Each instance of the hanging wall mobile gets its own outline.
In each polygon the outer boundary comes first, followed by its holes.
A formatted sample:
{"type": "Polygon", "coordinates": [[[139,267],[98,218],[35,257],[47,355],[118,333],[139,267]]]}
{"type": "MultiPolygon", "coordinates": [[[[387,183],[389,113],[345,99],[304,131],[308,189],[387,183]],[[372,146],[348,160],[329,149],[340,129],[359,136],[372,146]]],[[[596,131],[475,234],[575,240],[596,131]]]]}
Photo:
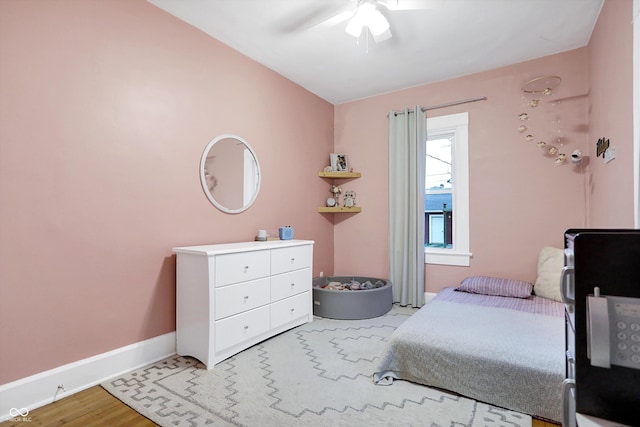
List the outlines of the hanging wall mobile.
{"type": "Polygon", "coordinates": [[[559,101],[550,101],[551,108],[542,108],[542,100],[553,95],[555,90],[561,82],[561,78],[557,76],[545,76],[535,78],[525,82],[522,87],[523,97],[523,107],[525,111],[521,112],[518,116],[520,123],[518,127],[518,132],[523,135],[523,140],[527,142],[538,141],[534,143],[546,156],[553,158],[556,165],[563,165],[566,161],[566,155],[562,152],[563,144],[563,138],[562,131],[560,126],[559,101]],[[529,125],[535,120],[533,119],[541,120],[550,126],[551,133],[547,132],[546,134],[540,133],[538,129],[531,129],[529,125]],[[550,114],[550,117],[544,117],[545,114],[550,114]]]}

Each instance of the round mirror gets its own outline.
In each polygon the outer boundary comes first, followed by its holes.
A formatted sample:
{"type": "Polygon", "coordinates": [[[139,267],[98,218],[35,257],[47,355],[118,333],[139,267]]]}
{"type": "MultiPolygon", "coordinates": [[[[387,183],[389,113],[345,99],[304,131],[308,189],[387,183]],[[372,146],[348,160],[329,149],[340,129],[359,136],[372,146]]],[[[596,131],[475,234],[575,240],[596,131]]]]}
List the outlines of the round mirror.
{"type": "Polygon", "coordinates": [[[208,199],[219,209],[227,213],[236,213],[243,212],[251,206],[257,197],[260,186],[260,169],[256,154],[248,143],[241,137],[229,134],[225,134],[216,137],[207,145],[203,153],[200,164],[200,176],[203,189],[208,199]]]}

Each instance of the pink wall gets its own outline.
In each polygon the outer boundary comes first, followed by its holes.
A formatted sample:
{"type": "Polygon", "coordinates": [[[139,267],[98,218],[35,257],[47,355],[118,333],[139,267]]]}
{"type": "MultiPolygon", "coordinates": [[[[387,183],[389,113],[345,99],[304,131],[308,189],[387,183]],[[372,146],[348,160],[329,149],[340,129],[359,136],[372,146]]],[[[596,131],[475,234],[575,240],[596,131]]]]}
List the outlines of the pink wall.
{"type": "Polygon", "coordinates": [[[314,273],[333,270],[333,223],[315,211],[327,184],[317,177],[333,148],[333,106],[143,0],[67,0],[61,3],[32,0],[2,0],[0,6],[0,305],[0,384],[175,330],[175,258],[171,251],[172,246],[252,240],[258,228],[274,230],[282,224],[296,227],[296,237],[316,240],[314,273]],[[261,195],[247,213],[226,215],[209,203],[200,186],[198,166],[203,149],[214,136],[232,132],[246,138],[256,151],[263,171],[261,195]]]}
{"type": "Polygon", "coordinates": [[[634,228],[633,187],[633,90],[633,24],[632,1],[607,1],[603,7],[589,44],[589,78],[591,90],[589,100],[589,130],[588,147],[591,158],[587,187],[590,207],[588,222],[590,227],[634,228]],[[596,142],[603,137],[609,138],[611,146],[616,148],[616,158],[606,165],[602,157],[596,158],[596,142]]]}
{"type": "Polygon", "coordinates": [[[563,245],[562,234],[566,228],[585,226],[584,170],[569,164],[557,166],[535,146],[538,135],[548,140],[556,135],[552,121],[559,117],[564,150],[568,155],[575,149],[587,150],[587,48],[583,48],[482,73],[409,89],[335,106],[335,150],[349,155],[351,165],[364,175],[349,186],[357,191],[359,204],[364,210],[335,224],[335,274],[364,274],[388,278],[388,123],[386,115],[391,110],[415,105],[430,106],[480,96],[487,96],[489,100],[429,112],[433,116],[469,111],[470,153],[470,242],[473,255],[470,267],[426,265],[426,291],[435,292],[443,287],[456,285],[466,276],[477,274],[497,275],[535,282],[537,255],[544,245],[559,246],[563,245]],[[539,109],[541,119],[531,120],[527,125],[539,131],[534,142],[525,142],[517,130],[519,123],[518,114],[527,110],[520,87],[531,78],[546,75],[559,75],[564,79],[551,98],[543,98],[539,109]],[[556,108],[550,100],[561,101],[556,108]]]}

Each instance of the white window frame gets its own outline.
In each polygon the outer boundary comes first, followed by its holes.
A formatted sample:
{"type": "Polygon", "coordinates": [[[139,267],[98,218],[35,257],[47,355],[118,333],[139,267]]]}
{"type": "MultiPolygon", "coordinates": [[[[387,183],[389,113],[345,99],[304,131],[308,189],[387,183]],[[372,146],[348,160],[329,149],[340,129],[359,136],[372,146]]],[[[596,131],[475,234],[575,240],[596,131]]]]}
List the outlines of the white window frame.
{"type": "MultiPolygon", "coordinates": [[[[437,264],[459,266],[469,266],[471,256],[469,238],[469,170],[468,112],[427,118],[427,133],[429,138],[441,134],[454,133],[455,137],[452,146],[452,172],[453,192],[452,196],[453,222],[453,248],[441,248],[425,247],[425,264],[437,264]]],[[[425,177],[421,177],[423,186],[425,177]]]]}

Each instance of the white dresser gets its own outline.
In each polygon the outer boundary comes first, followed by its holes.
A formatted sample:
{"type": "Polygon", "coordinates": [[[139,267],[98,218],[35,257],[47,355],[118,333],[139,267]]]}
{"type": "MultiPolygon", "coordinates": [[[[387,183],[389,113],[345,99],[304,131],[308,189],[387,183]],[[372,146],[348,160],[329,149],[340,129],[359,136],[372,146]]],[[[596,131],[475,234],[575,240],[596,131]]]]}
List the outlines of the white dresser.
{"type": "Polygon", "coordinates": [[[312,301],[312,279],[313,241],[301,240],[277,240],[264,242],[249,242],[172,248],[177,255],[176,317],[177,351],[179,355],[195,357],[211,369],[221,361],[263,340],[289,329],[313,320],[312,301]]]}

